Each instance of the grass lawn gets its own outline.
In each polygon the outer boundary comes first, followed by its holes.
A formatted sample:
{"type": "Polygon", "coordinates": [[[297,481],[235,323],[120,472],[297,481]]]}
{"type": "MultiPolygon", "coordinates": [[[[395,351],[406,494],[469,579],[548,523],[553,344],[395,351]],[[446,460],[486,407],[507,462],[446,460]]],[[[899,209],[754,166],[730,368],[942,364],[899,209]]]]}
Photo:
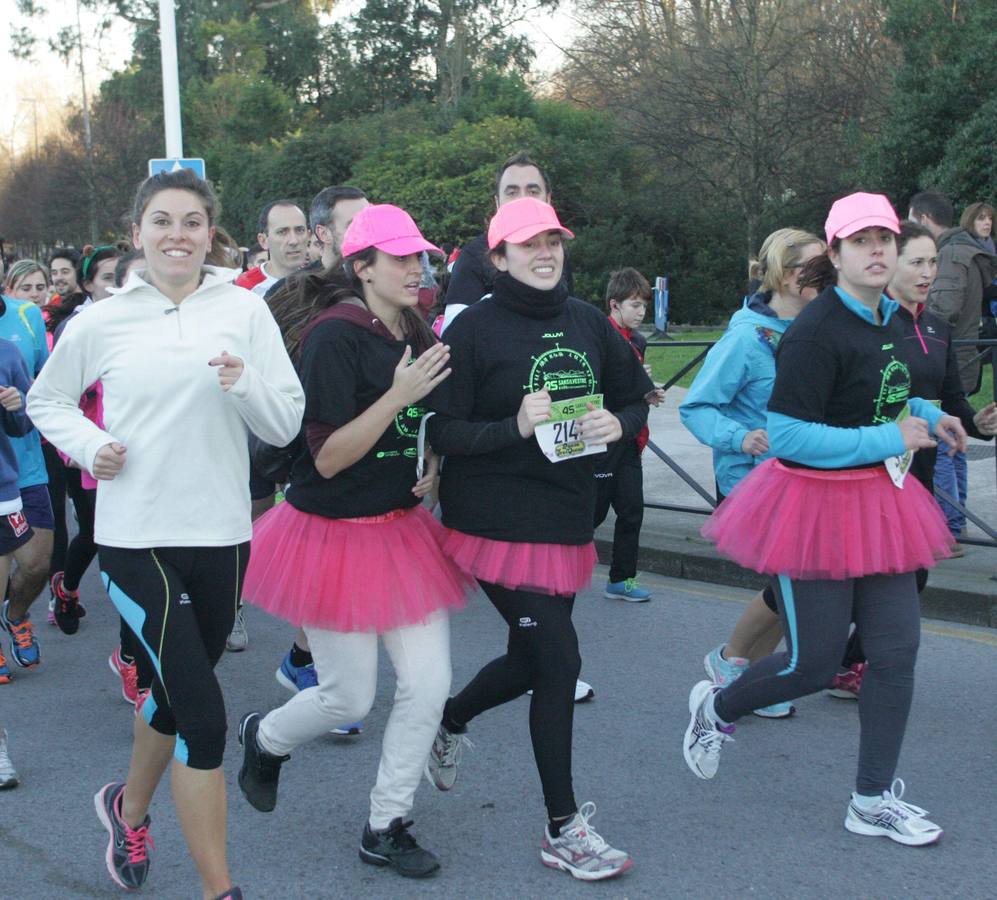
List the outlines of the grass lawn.
{"type": "MultiPolygon", "coordinates": [[[[717,331],[684,333],[666,347],[649,347],[646,355],[647,361],[651,365],[655,382],[659,384],[663,383],[706,348],[681,346],[685,341],[716,341],[723,333],[722,329],[717,331]]],[[[983,368],[983,377],[981,390],[970,398],[970,403],[978,410],[994,399],[993,369],[988,365],[983,368]]],[[[694,370],[688,373],[678,382],[678,386],[688,388],[699,369],[698,365],[694,370]]]]}

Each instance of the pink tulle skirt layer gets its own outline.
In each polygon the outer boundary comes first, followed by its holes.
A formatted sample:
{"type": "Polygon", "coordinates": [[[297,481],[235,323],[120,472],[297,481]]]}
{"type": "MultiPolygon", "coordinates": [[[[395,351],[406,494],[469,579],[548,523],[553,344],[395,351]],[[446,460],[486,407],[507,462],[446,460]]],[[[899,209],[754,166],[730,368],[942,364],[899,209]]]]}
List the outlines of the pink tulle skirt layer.
{"type": "Polygon", "coordinates": [[[292,624],[345,632],[382,632],[424,621],[438,609],[462,609],[470,582],[442,552],[443,527],[421,506],[364,519],[330,519],[298,510],[284,501],[255,522],[250,557],[243,590],[243,599],[292,624]]]}
{"type": "Polygon", "coordinates": [[[451,529],[444,529],[443,551],[464,572],[481,581],[498,584],[508,588],[552,595],[568,595],[576,593],[589,585],[597,556],[594,544],[572,545],[509,542],[482,538],[451,529]]]}
{"type": "Polygon", "coordinates": [[[884,467],[832,471],[790,468],[771,458],[756,468],[736,486],[703,527],[702,534],[715,543],[719,551],[742,566],[769,575],[782,574],[801,580],[829,579],[840,580],[874,574],[896,574],[934,566],[938,559],[950,557],[953,542],[939,505],[916,479],[908,475],[901,490],[895,487],[884,467]]]}

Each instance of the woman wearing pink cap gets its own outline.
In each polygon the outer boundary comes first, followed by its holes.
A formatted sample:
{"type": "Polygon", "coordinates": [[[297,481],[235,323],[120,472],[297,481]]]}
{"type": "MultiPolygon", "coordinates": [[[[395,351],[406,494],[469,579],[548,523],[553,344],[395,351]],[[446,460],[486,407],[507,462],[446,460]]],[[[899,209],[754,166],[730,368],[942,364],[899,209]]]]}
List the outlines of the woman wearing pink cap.
{"type": "Polygon", "coordinates": [[[961,422],[911,393],[911,372],[906,359],[902,329],[894,315],[898,305],[883,293],[896,268],[899,222],[887,198],[858,192],[835,202],[825,223],[829,257],[837,272],[837,286],[828,288],[801,313],[780,341],[774,389],[768,407],[768,432],[772,457],[738,484],[702,530],[721,550],[742,565],[772,576],[788,649],[758,661],[725,689],[703,680],[689,694],[690,719],[683,746],[686,763],[700,779],[716,775],[721,750],[737,720],[754,709],[804,696],[824,688],[835,673],[854,619],[869,661],[859,702],[861,730],[856,788],[848,805],[844,827],[859,835],[885,836],[908,846],[937,842],[943,832],[922,809],[902,801],[903,781],[894,778],[911,702],[920,626],[915,571],[951,554],[951,540],[938,505],[915,477],[905,478],[912,452],[937,445],[933,434],[954,449],[966,445],[961,422]]]}
{"type": "Polygon", "coordinates": [[[436,413],[427,424],[434,449],[446,455],[440,495],[447,536],[444,549],[467,574],[473,575],[508,626],[507,652],[484,667],[465,689],[447,702],[427,774],[441,791],[452,788],[467,724],[478,714],[532,691],[529,727],[549,818],[540,853],[543,863],[589,881],[616,876],[632,865],[628,855],[607,845],[589,823],[594,804],[576,805],[572,784],[572,714],[580,657],[571,615],[575,593],[589,582],[596,557],[593,543],[594,461],[607,443],[635,437],[648,417],[645,397],[654,388],[628,343],[594,306],[569,297],[561,281],[564,258],[563,239],[572,237],[549,205],[530,197],[502,205],[489,225],[488,242],[497,273],[491,298],[466,309],[447,330],[454,374],[429,401],[436,413]]]}
{"type": "Polygon", "coordinates": [[[409,215],[394,205],[372,205],[358,213],[344,235],[342,270],[308,276],[301,284],[309,307],[324,308],[301,333],[298,367],[305,393],[305,449],[293,464],[286,500],[256,521],[243,598],[305,630],[319,681],[265,716],[253,712],[242,718],[239,734],[245,752],[238,783],[249,802],[261,812],[275,809],[280,768],[298,745],[365,717],[375,697],[379,635],[398,676],[395,700],[383,738],[380,769],[370,797],[370,815],[361,839],[360,859],[413,878],[430,875],[440,868],[436,857],[416,844],[407,821],[451,682],[448,609],[463,607],[466,581],[440,550],[441,525],[419,504],[435,482],[435,467],[417,479],[417,439],[423,411],[418,402],[449,376],[449,348],[439,343],[416,312],[423,250],[441,251],[425,240],[409,215]]]}

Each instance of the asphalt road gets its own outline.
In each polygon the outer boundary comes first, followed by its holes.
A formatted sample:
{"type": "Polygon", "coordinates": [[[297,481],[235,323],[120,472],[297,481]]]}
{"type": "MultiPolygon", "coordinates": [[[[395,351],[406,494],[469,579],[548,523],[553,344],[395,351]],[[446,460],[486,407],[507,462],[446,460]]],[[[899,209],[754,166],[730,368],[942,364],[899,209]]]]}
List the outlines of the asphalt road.
{"type": "MultiPolygon", "coordinates": [[[[299,749],[283,771],[278,809],[268,816],[249,808],[234,783],[240,757],[234,733],[242,712],[273,707],[287,698],[273,674],[292,637],[291,629],[253,609],[247,611],[249,651],[226,655],[219,669],[228,702],[229,744],[225,767],[230,789],[230,860],[234,877],[249,898],[404,897],[688,897],[753,895],[770,898],[993,897],[997,880],[994,806],[997,741],[991,684],[997,683],[997,632],[926,622],[918,668],[918,686],[899,773],[907,782],[907,799],[929,810],[947,833],[938,847],[917,849],[848,834],[842,825],[855,767],[858,725],[856,704],[819,695],[803,699],[793,720],[744,719],[714,781],[700,782],[686,768],[681,754],[688,690],[703,675],[702,655],[727,635],[749,593],[700,583],[647,577],[656,594],[649,604],[631,605],[604,600],[594,589],[579,597],[575,614],[584,655],[583,677],[595,686],[596,700],[575,709],[575,785],[579,802],[592,799],[600,808],[592,823],[609,841],[633,854],[634,869],[619,880],[587,885],[541,866],[538,851],[545,815],[528,739],[526,699],[493,711],[471,724],[475,749],[465,755],[456,789],[443,795],[424,782],[416,798],[414,834],[444,863],[438,878],[414,883],[359,862],[357,850],[393,687],[390,667],[384,655],[377,701],[362,737],[322,739],[299,749]]],[[[91,807],[94,790],[126,773],[132,715],[106,662],[118,634],[113,611],[92,571],[82,587],[89,611],[77,636],[68,637],[45,625],[41,600],[35,611],[41,637],[42,665],[0,688],[0,723],[10,731],[12,754],[23,784],[0,795],[0,897],[63,898],[107,897],[119,893],[103,869],[104,835],[91,807]]],[[[143,897],[198,898],[200,891],[164,784],[152,807],[155,853],[143,897]]],[[[480,594],[453,620],[454,682],[458,687],[505,645],[499,618],[480,594]]]]}

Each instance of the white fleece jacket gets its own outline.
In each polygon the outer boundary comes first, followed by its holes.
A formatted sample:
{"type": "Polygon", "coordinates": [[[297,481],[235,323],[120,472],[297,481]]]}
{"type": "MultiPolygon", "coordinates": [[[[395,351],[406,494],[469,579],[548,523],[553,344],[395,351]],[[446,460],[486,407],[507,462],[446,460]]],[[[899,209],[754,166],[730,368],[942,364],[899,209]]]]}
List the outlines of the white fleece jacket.
{"type": "Polygon", "coordinates": [[[102,446],[116,440],[128,448],[124,468],[114,479],[98,482],[95,527],[96,544],[127,548],[167,546],[228,546],[251,539],[247,434],[252,431],[269,444],[286,445],[299,433],[304,407],[304,393],[268,307],[260,297],[230,283],[235,271],[206,267],[201,285],[178,306],[134,272],[122,289],[73,319],[28,394],[28,415],[51,444],[92,472],[95,456],[102,446]],[[244,360],[244,372],[228,392],[222,391],[217,370],[207,362],[225,351],[244,360]],[[84,417],[78,405],[80,395],[99,379],[103,387],[103,430],[84,417]]]}

